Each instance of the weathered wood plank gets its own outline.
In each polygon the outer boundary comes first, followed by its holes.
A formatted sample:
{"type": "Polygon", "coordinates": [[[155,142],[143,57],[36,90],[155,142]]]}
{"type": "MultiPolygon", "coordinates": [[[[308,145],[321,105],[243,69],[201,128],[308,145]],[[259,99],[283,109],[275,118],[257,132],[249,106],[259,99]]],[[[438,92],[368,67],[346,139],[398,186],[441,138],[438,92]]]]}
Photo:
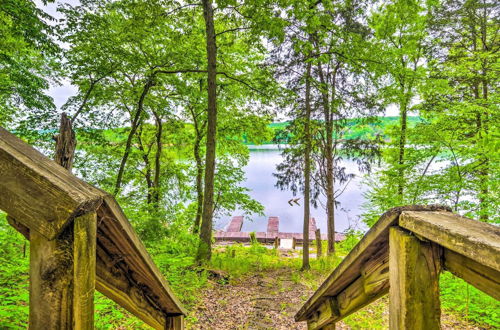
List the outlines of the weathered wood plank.
{"type": "Polygon", "coordinates": [[[339,308],[340,313],[340,317],[334,320],[335,321],[339,320],[355,312],[386,294],[388,291],[386,287],[381,287],[380,291],[369,293],[371,294],[366,293],[364,289],[364,281],[362,277],[360,277],[340,293],[337,297],[339,308]]]}
{"type": "Polygon", "coordinates": [[[95,275],[95,241],[96,215],[92,213],[74,219],[73,223],[64,230],[62,234],[55,239],[50,241],[34,230],[30,230],[30,329],[93,329],[94,312],[93,306],[95,275]]]}
{"type": "Polygon", "coordinates": [[[331,297],[323,301],[323,302],[316,311],[313,316],[309,319],[307,323],[308,325],[308,329],[313,330],[322,329],[329,325],[334,324],[333,320],[339,317],[340,313],[337,300],[335,297],[331,297]]]}
{"type": "Polygon", "coordinates": [[[497,271],[489,267],[483,265],[467,257],[447,249],[444,250],[444,266],[446,270],[463,279],[467,282],[496,299],[500,301],[500,272],[497,271]]]}
{"type": "Polygon", "coordinates": [[[379,252],[366,262],[361,269],[361,275],[363,279],[364,292],[369,295],[375,295],[384,290],[387,291],[389,287],[389,255],[388,246],[386,246],[378,251],[379,252]]]}
{"type": "Polygon", "coordinates": [[[0,183],[0,208],[25,226],[36,231],[48,239],[54,239],[75,217],[95,210],[100,204],[104,193],[79,179],[65,169],[1,127],[0,128],[0,174],[1,178],[0,183]]]}
{"type": "Polygon", "coordinates": [[[47,240],[44,236],[33,230],[30,233],[30,286],[29,323],[30,329],[68,329],[72,328],[73,306],[70,298],[73,285],[72,238],[72,228],[67,228],[60,237],[51,241],[47,240]]]}
{"type": "Polygon", "coordinates": [[[75,218],[73,228],[74,228],[73,255],[74,270],[73,275],[73,305],[74,329],[94,329],[94,298],[96,271],[96,234],[97,222],[96,213],[92,212],[82,216],[75,218]]]}
{"type": "Polygon", "coordinates": [[[338,321],[355,312],[386,294],[389,289],[389,280],[388,249],[385,245],[379,252],[366,262],[361,271],[361,276],[354,281],[337,295],[333,297],[329,297],[309,316],[308,323],[310,327],[319,329],[326,325],[333,324],[338,321]],[[332,299],[336,302],[337,312],[328,314],[328,319],[325,314],[321,323],[316,322],[318,312],[324,309],[323,305],[332,299]]]}
{"type": "MultiPolygon", "coordinates": [[[[96,286],[97,290],[142,320],[149,325],[156,329],[163,329],[165,326],[166,315],[167,311],[158,303],[157,295],[151,294],[151,289],[138,283],[136,277],[124,258],[123,254],[108,235],[106,231],[108,229],[101,224],[98,229],[97,256],[97,265],[96,286]]],[[[105,218],[103,222],[114,220],[105,218]]]]}
{"type": "Polygon", "coordinates": [[[438,249],[431,243],[422,242],[414,236],[398,227],[391,227],[390,232],[390,245],[389,259],[390,279],[390,310],[389,323],[390,329],[408,329],[423,330],[440,329],[439,275],[441,268],[441,260],[438,249]]]}
{"type": "Polygon", "coordinates": [[[184,330],[184,317],[181,315],[177,316],[171,316],[167,318],[167,324],[166,329],[169,330],[184,330]]]}
{"type": "Polygon", "coordinates": [[[364,264],[380,251],[388,242],[389,228],[393,225],[397,223],[400,215],[403,211],[451,211],[448,207],[437,205],[421,206],[417,205],[394,208],[383,214],[377,222],[353,249],[349,254],[342,262],[330,275],[319,288],[301,308],[295,316],[295,321],[304,321],[308,319],[309,314],[313,312],[322,302],[327,297],[335,296],[349,285],[361,275],[361,270],[364,264]]]}
{"type": "Polygon", "coordinates": [[[122,258],[133,275],[133,278],[136,283],[140,283],[142,290],[148,290],[151,299],[157,304],[163,308],[165,313],[186,315],[186,312],[168,285],[164,277],[156,266],[119,206],[112,196],[105,196],[103,205],[98,212],[101,221],[99,227],[100,234],[99,238],[103,235],[107,236],[112,243],[105,247],[121,258],[122,258]]]}
{"type": "Polygon", "coordinates": [[[155,327],[163,329],[166,323],[166,315],[173,317],[186,313],[168,286],[164,278],[152,260],[117,203],[112,196],[82,181],[16,137],[0,127],[0,192],[0,209],[9,212],[9,222],[27,238],[31,240],[31,258],[30,323],[35,328],[68,328],[87,329],[93,322],[93,296],[96,268],[98,287],[117,301],[155,327]],[[100,242],[97,252],[102,257],[96,259],[96,210],[98,215],[100,242]],[[105,252],[111,259],[113,264],[103,262],[105,252]]]}
{"type": "Polygon", "coordinates": [[[500,227],[466,218],[452,213],[442,212],[402,212],[400,219],[400,226],[409,230],[452,251],[456,252],[497,271],[500,271],[500,227]]]}

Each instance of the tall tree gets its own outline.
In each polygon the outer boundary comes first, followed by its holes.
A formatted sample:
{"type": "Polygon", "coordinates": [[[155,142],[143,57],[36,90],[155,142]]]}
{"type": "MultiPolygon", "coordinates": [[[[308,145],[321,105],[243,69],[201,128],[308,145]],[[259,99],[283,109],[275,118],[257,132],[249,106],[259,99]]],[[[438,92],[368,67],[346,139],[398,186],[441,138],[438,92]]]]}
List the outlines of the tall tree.
{"type": "Polygon", "coordinates": [[[445,157],[449,159],[449,165],[443,167],[442,171],[443,177],[438,180],[444,183],[438,191],[444,191],[451,181],[458,183],[456,199],[451,203],[457,210],[464,211],[471,217],[477,217],[482,221],[489,221],[495,215],[498,187],[495,183],[498,149],[492,142],[498,129],[498,92],[499,78],[497,69],[500,46],[498,42],[500,5],[494,1],[483,0],[481,1],[443,1],[433,10],[429,30],[432,37],[431,41],[432,51],[429,55],[428,60],[430,69],[427,84],[422,90],[424,101],[422,114],[428,120],[431,132],[424,143],[433,144],[440,143],[447,152],[445,157]],[[469,201],[467,195],[473,195],[477,201],[469,201]],[[448,176],[454,172],[460,175],[453,177],[448,176]]]}
{"type": "Polygon", "coordinates": [[[311,162],[311,155],[312,143],[310,123],[311,119],[311,102],[310,98],[311,90],[311,84],[310,80],[311,76],[311,62],[306,64],[305,83],[305,107],[304,130],[305,139],[304,162],[304,208],[303,231],[303,255],[302,270],[310,269],[309,258],[309,232],[310,210],[310,196],[311,162]]]}
{"type": "Polygon", "coordinates": [[[396,181],[396,191],[398,198],[397,205],[405,204],[404,191],[406,170],[408,166],[405,160],[408,131],[408,114],[414,102],[417,90],[425,72],[423,65],[427,20],[426,12],[429,8],[421,1],[415,0],[408,1],[404,0],[392,0],[381,5],[370,18],[370,24],[374,30],[379,50],[379,55],[378,59],[381,63],[381,70],[386,70],[387,87],[384,91],[386,100],[398,107],[400,120],[399,131],[393,140],[394,150],[394,160],[390,160],[396,181]]]}
{"type": "Polygon", "coordinates": [[[211,257],[211,242],[214,205],[214,183],[215,167],[216,145],[217,121],[217,84],[216,80],[217,70],[217,51],[213,9],[211,0],[202,0],[205,24],[207,59],[207,87],[208,97],[206,151],[205,166],[203,204],[202,220],[200,234],[200,244],[197,256],[198,261],[208,261],[211,257]]]}

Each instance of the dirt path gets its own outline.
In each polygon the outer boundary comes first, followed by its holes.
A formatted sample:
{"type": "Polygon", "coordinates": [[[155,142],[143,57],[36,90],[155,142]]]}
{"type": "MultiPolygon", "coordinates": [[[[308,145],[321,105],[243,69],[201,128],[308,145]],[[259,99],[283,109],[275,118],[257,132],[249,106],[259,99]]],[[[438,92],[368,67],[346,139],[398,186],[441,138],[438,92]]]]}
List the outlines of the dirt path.
{"type": "MultiPolygon", "coordinates": [[[[297,270],[283,268],[275,270],[257,273],[246,276],[226,284],[224,280],[212,281],[208,288],[202,292],[202,299],[192,313],[191,316],[197,319],[196,323],[186,325],[188,329],[215,329],[219,330],[232,329],[308,329],[305,323],[296,323],[293,318],[296,312],[314,291],[299,282],[299,278],[292,275],[297,270]]],[[[388,324],[388,298],[385,297],[352,316],[353,318],[363,320],[353,327],[346,325],[343,321],[336,323],[336,329],[365,329],[380,328],[380,324],[388,324]],[[373,323],[369,320],[379,319],[373,323]]],[[[454,316],[443,313],[441,321],[443,329],[482,329],[454,316]]]]}
{"type": "Polygon", "coordinates": [[[241,278],[230,284],[222,284],[215,281],[203,294],[203,299],[194,311],[194,316],[198,319],[198,323],[191,326],[191,329],[307,329],[306,325],[302,323],[295,323],[293,317],[295,313],[312,293],[310,289],[294,280],[292,276],[292,271],[288,269],[280,269],[254,274],[241,278]]]}

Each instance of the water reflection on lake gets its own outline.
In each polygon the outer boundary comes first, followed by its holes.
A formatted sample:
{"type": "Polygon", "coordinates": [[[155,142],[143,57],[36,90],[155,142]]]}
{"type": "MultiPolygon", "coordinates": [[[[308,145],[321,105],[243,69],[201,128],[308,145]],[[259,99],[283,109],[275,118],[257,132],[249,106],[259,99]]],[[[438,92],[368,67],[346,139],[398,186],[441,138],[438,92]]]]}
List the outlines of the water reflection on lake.
{"type": "MultiPolygon", "coordinates": [[[[282,161],[281,151],[274,145],[250,146],[250,160],[248,165],[244,168],[247,180],[241,185],[250,189],[250,195],[265,207],[265,216],[253,215],[245,218],[242,231],[266,231],[268,216],[278,216],[280,220],[280,232],[302,232],[303,215],[302,196],[298,196],[301,206],[291,206],[287,203],[293,196],[291,191],[282,191],[275,187],[276,179],[273,174],[276,170],[276,165],[282,161]]],[[[347,160],[341,165],[347,167],[347,173],[353,173],[358,174],[349,184],[338,200],[342,203],[337,207],[335,215],[336,232],[343,232],[350,227],[355,226],[359,229],[367,229],[358,221],[358,217],[362,212],[359,208],[364,201],[362,193],[367,189],[361,183],[361,178],[356,164],[347,160]]],[[[320,204],[317,209],[311,208],[311,213],[322,233],[326,233],[326,212],[320,204]]],[[[229,222],[231,217],[227,216],[217,219],[215,229],[224,229],[229,222]]],[[[242,215],[237,210],[233,215],[242,215]]]]}

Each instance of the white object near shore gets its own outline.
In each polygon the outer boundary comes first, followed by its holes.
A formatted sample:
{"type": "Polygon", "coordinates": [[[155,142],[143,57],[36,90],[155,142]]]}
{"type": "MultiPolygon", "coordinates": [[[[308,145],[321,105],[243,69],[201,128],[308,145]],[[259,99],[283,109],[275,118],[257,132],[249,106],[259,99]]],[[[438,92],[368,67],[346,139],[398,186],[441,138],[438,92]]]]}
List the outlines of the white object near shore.
{"type": "Polygon", "coordinates": [[[280,248],[283,249],[293,249],[293,239],[280,239],[280,248]]]}

